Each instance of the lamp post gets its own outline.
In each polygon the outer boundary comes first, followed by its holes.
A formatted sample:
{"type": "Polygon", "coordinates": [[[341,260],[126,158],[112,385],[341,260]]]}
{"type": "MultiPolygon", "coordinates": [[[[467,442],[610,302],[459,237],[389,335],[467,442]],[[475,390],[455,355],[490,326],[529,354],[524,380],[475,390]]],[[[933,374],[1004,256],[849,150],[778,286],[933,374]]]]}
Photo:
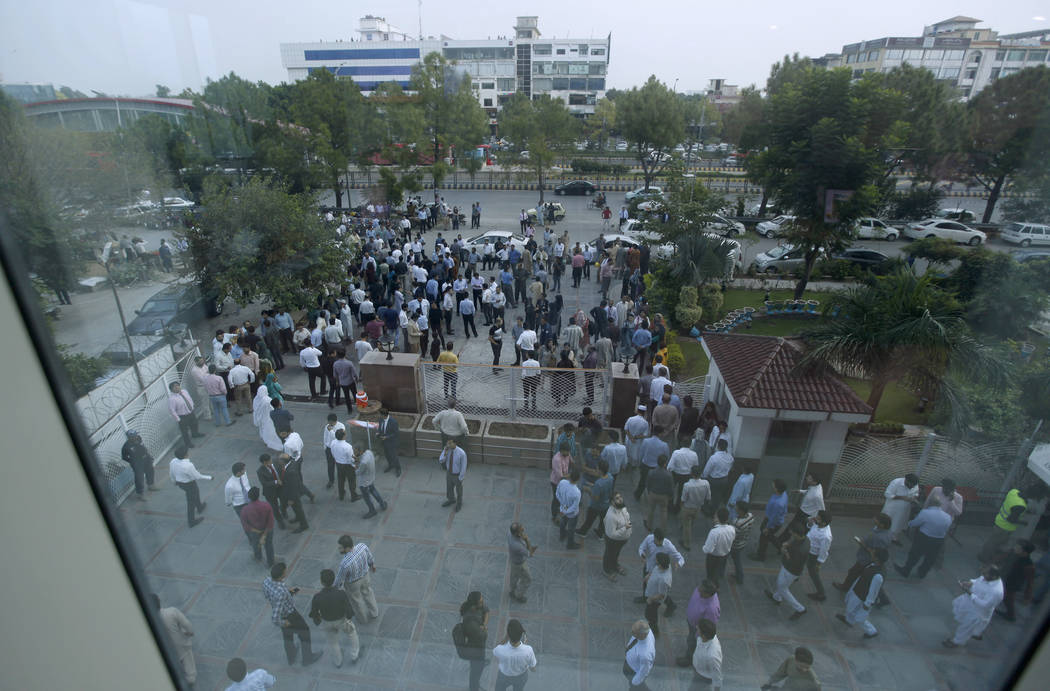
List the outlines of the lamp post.
{"type": "Polygon", "coordinates": [[[111,250],[112,243],[107,243],[103,249],[100,261],[107,274],[107,281],[110,286],[117,309],[123,335],[124,335],[129,355],[135,375],[141,391],[145,390],[144,381],[140,372],[132,341],[128,332],[125,317],[116,287],[109,269],[108,262],[111,250]]]}

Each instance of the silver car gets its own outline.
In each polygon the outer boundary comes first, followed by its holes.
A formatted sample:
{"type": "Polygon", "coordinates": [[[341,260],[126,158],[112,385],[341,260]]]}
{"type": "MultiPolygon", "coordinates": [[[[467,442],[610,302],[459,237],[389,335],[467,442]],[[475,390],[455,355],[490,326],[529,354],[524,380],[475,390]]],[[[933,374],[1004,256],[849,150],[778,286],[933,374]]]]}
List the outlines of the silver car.
{"type": "Polygon", "coordinates": [[[804,248],[796,248],[788,243],[773,248],[756,256],[751,265],[759,273],[786,273],[797,272],[805,267],[805,253],[804,248]]]}

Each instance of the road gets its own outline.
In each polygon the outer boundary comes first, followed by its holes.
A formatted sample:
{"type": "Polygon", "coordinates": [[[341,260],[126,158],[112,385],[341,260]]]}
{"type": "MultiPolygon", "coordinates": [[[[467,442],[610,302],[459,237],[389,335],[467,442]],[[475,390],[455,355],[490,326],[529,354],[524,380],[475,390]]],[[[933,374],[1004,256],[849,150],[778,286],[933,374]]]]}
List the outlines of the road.
{"type": "MultiPolygon", "coordinates": [[[[60,317],[54,326],[56,340],[71,347],[75,351],[95,355],[122,338],[120,323],[111,292],[103,288],[93,293],[73,295],[73,305],[60,307],[60,317]]],[[[443,194],[447,202],[467,210],[475,200],[482,203],[482,231],[493,229],[518,230],[517,218],[522,208],[534,208],[538,200],[538,193],[533,191],[452,191],[443,194]]],[[[587,208],[589,198],[581,196],[557,197],[548,192],[544,199],[561,201],[566,211],[566,219],[555,226],[558,232],[567,230],[571,241],[590,242],[602,231],[602,222],[597,210],[587,208]]],[[[174,278],[163,273],[155,283],[117,289],[126,316],[129,322],[149,297],[174,278]]],[[[740,238],[745,266],[759,253],[775,246],[778,242],[750,233],[740,238]]],[[[161,238],[171,239],[171,232],[136,228],[116,228],[118,236],[125,233],[142,237],[150,249],[156,249],[161,238]]],[[[225,315],[195,326],[194,332],[204,337],[220,325],[227,326],[236,313],[236,306],[228,303],[225,315]]],[[[857,245],[879,250],[890,256],[898,256],[907,242],[859,241],[857,245]]],[[[983,210],[984,200],[975,198],[946,198],[944,207],[962,207],[978,213],[983,210]]],[[[988,248],[999,251],[1008,251],[1014,247],[992,240],[988,248]]],[[[622,203],[622,194],[610,195],[611,207],[618,208],[622,203]]],[[[359,204],[362,200],[360,190],[352,192],[352,204],[359,204]]],[[[245,314],[257,318],[258,308],[245,307],[245,314]]],[[[437,231],[432,231],[424,237],[431,247],[437,231]]],[[[467,238],[474,232],[462,227],[460,233],[467,238]]],[[[735,203],[735,195],[728,198],[735,203]]]]}

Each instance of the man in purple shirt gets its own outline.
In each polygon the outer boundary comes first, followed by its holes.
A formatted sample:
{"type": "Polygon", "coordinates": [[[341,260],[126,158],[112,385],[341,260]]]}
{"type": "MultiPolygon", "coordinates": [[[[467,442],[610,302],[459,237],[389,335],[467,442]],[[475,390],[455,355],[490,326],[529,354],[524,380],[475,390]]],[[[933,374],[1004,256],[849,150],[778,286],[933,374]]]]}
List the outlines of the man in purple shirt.
{"type": "Polygon", "coordinates": [[[687,650],[683,656],[676,658],[676,664],[681,667],[689,667],[692,663],[692,657],[697,645],[698,628],[700,619],[707,619],[716,624],[720,617],[720,604],[717,592],[717,586],[709,580],[704,580],[694,591],[687,606],[686,615],[689,631],[687,635],[687,650]]]}
{"type": "Polygon", "coordinates": [[[169,410],[178,424],[184,445],[188,448],[192,448],[191,437],[197,438],[205,436],[199,432],[196,416],[194,414],[194,402],[188,393],[182,390],[180,383],[172,382],[169,386],[169,410]]]}

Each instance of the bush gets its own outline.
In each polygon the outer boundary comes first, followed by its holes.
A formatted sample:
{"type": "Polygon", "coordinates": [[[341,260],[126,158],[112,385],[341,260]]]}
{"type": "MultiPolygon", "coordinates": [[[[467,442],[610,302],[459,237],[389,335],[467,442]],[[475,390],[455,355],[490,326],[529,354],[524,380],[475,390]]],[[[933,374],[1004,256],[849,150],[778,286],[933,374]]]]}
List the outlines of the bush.
{"type": "Polygon", "coordinates": [[[574,173],[600,173],[616,175],[624,175],[629,171],[629,167],[622,164],[609,164],[587,159],[572,159],[571,166],[574,173]]]}
{"type": "Polygon", "coordinates": [[[79,353],[70,353],[64,348],[60,346],[59,351],[60,358],[65,369],[69,380],[74,392],[77,397],[84,396],[95,388],[95,381],[105,373],[109,367],[109,363],[103,358],[92,357],[79,353]]]}
{"type": "Polygon", "coordinates": [[[670,368],[672,373],[679,373],[683,371],[686,365],[684,354],[678,341],[678,334],[674,331],[668,331],[665,339],[667,351],[666,365],[670,368]]]}
{"type": "Polygon", "coordinates": [[[840,259],[830,259],[818,262],[814,269],[812,278],[822,277],[833,280],[845,280],[860,277],[864,271],[860,266],[846,260],[840,259]]]}
{"type": "Polygon", "coordinates": [[[704,309],[697,304],[698,298],[698,292],[696,287],[692,286],[683,286],[679,295],[679,301],[674,313],[677,323],[684,328],[688,328],[700,322],[704,313],[704,309]]]}
{"type": "Polygon", "coordinates": [[[915,186],[904,192],[893,194],[890,200],[890,213],[893,218],[905,220],[920,220],[934,215],[939,208],[940,203],[944,196],[944,192],[937,188],[915,186]]]}
{"type": "Polygon", "coordinates": [[[874,434],[898,435],[904,433],[904,426],[902,423],[890,421],[882,421],[884,422],[871,423],[869,427],[869,432],[874,434]]]}
{"type": "Polygon", "coordinates": [[[717,284],[709,283],[702,286],[699,298],[702,314],[713,315],[718,314],[722,307],[724,300],[724,296],[721,289],[717,284]]]}

